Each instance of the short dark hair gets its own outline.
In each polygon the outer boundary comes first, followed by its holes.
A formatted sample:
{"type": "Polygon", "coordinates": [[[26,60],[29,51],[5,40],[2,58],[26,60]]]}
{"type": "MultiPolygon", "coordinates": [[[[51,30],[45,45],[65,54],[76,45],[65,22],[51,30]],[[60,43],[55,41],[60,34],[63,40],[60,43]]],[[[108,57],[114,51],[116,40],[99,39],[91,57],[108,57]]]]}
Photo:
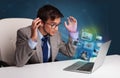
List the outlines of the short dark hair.
{"type": "Polygon", "coordinates": [[[60,18],[64,17],[62,13],[55,7],[49,4],[46,5],[42,6],[44,7],[39,8],[37,15],[37,17],[38,17],[44,22],[45,22],[49,19],[54,20],[56,18],[62,17],[60,18]]]}

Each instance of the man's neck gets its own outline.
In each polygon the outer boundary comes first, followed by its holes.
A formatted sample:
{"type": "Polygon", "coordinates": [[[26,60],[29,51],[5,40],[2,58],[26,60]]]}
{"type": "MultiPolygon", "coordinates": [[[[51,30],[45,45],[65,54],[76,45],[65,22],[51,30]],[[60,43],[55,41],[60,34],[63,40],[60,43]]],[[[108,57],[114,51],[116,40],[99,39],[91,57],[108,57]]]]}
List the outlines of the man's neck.
{"type": "Polygon", "coordinates": [[[40,27],[38,28],[41,33],[43,36],[46,35],[47,35],[47,33],[44,29],[43,27],[40,27]]]}

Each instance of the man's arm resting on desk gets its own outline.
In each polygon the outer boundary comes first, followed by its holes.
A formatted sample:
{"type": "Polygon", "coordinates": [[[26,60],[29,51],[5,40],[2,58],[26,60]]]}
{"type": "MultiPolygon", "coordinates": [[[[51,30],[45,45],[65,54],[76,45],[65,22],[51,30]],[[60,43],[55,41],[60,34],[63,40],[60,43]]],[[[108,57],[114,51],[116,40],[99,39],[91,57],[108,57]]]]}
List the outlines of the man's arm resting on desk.
{"type": "Polygon", "coordinates": [[[20,30],[18,30],[17,35],[16,49],[15,53],[16,65],[16,66],[20,66],[18,67],[25,65],[31,57],[35,52],[35,50],[32,50],[29,46],[27,38],[25,35],[26,34],[22,34],[24,33],[20,30]]]}

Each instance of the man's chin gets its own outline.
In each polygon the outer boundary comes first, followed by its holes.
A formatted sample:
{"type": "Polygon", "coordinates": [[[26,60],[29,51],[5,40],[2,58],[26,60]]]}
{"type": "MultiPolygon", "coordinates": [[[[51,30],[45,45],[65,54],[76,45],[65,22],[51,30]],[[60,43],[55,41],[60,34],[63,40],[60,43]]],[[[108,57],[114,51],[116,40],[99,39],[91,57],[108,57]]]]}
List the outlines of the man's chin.
{"type": "Polygon", "coordinates": [[[54,36],[55,34],[56,33],[52,34],[48,34],[51,36],[54,36]]]}

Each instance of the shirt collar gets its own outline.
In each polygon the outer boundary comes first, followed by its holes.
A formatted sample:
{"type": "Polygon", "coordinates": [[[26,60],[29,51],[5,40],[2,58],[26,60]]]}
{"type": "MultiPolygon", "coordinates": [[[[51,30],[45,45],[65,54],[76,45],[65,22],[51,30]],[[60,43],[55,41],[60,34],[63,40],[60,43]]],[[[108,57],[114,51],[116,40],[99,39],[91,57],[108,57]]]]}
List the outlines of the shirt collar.
{"type": "Polygon", "coordinates": [[[38,30],[38,36],[41,40],[43,37],[42,33],[38,30]]]}

